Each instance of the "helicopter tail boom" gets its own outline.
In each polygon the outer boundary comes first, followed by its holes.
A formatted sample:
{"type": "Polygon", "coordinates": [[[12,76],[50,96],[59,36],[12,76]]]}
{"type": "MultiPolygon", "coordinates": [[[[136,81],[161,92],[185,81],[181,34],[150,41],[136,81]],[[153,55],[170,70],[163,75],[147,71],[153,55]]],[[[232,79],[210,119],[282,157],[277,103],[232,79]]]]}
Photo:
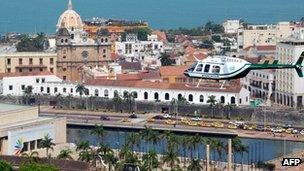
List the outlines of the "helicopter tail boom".
{"type": "Polygon", "coordinates": [[[303,52],[297,61],[295,65],[295,69],[298,75],[298,76],[302,78],[303,76],[302,65],[304,58],[304,52],[303,52]]]}

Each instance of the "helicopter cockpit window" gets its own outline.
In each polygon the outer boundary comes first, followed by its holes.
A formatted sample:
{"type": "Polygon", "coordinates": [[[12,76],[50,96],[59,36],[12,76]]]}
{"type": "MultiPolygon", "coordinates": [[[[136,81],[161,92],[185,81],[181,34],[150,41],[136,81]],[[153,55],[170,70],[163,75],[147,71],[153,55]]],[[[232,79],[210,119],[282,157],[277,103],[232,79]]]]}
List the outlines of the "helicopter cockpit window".
{"type": "Polygon", "coordinates": [[[203,64],[198,64],[196,68],[196,72],[202,72],[203,66],[203,64]]]}
{"type": "Polygon", "coordinates": [[[197,66],[197,62],[193,64],[192,64],[188,70],[189,71],[191,72],[194,71],[195,67],[197,66]]]}
{"type": "Polygon", "coordinates": [[[206,66],[205,64],[204,72],[207,73],[209,72],[210,66],[208,63],[206,66]]]}
{"type": "Polygon", "coordinates": [[[220,73],[220,66],[214,65],[212,68],[212,73],[216,74],[220,73]]]}

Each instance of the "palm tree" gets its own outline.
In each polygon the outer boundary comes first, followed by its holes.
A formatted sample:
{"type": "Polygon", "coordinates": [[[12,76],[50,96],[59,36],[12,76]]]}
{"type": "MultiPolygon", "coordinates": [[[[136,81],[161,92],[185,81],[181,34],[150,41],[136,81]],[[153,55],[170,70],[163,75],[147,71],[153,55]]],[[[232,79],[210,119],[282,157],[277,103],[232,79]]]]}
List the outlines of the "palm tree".
{"type": "Polygon", "coordinates": [[[150,141],[150,138],[153,131],[152,128],[145,125],[145,129],[140,132],[140,135],[142,139],[146,142],[147,146],[146,152],[150,151],[149,150],[150,144],[149,145],[150,141]]]}
{"type": "Polygon", "coordinates": [[[84,93],[85,95],[88,89],[83,85],[85,84],[77,84],[75,88],[76,88],[76,92],[79,93],[80,97],[81,104],[81,108],[83,108],[82,97],[84,93]]]}
{"type": "Polygon", "coordinates": [[[119,152],[119,156],[118,154],[120,160],[125,160],[127,156],[131,153],[132,153],[130,147],[128,145],[124,145],[124,147],[123,145],[119,152]]]}
{"type": "MultiPolygon", "coordinates": [[[[190,144],[189,137],[187,136],[183,136],[179,137],[180,142],[179,140],[179,142],[181,147],[183,147],[183,153],[184,157],[183,161],[183,165],[184,169],[186,166],[187,150],[190,146],[191,142],[190,144]]],[[[190,148],[190,150],[192,154],[192,150],[190,148]]]]}
{"type": "Polygon", "coordinates": [[[118,162],[118,158],[113,155],[115,154],[111,153],[108,153],[104,155],[103,160],[104,158],[105,163],[107,163],[109,167],[108,166],[108,171],[111,171],[112,170],[112,166],[113,166],[118,162]]]}
{"type": "Polygon", "coordinates": [[[114,96],[112,100],[114,105],[113,107],[115,110],[116,112],[118,110],[118,106],[122,103],[122,99],[120,94],[119,94],[117,90],[114,91],[114,96]]]}
{"type": "Polygon", "coordinates": [[[134,152],[134,148],[135,146],[139,147],[140,143],[140,137],[139,133],[133,133],[132,131],[132,133],[128,135],[127,140],[127,145],[130,146],[131,146],[132,153],[134,152]]]}
{"type": "Polygon", "coordinates": [[[230,119],[231,112],[233,108],[235,105],[228,104],[224,106],[225,109],[227,114],[226,117],[228,119],[230,119]]]}
{"type": "Polygon", "coordinates": [[[124,93],[124,99],[129,105],[129,113],[130,113],[132,112],[134,107],[133,106],[135,102],[135,100],[137,97],[137,93],[133,91],[133,92],[130,93],[126,91],[124,93]]]}
{"type": "Polygon", "coordinates": [[[36,151],[32,151],[34,152],[27,153],[23,153],[22,152],[21,157],[23,157],[27,160],[24,162],[29,163],[33,163],[38,161],[38,159],[39,153],[36,151]]]}
{"type": "Polygon", "coordinates": [[[217,152],[219,157],[219,161],[222,161],[223,153],[225,149],[224,143],[220,140],[215,138],[210,138],[212,139],[207,140],[207,144],[209,144],[211,149],[216,151],[217,152]]]}
{"type": "Polygon", "coordinates": [[[214,119],[214,107],[217,101],[215,98],[217,98],[213,95],[212,95],[208,97],[207,104],[208,102],[212,111],[212,116],[214,119]]]}
{"type": "Polygon", "coordinates": [[[76,151],[84,151],[90,149],[89,141],[78,141],[80,142],[76,142],[76,151]]]}
{"type": "Polygon", "coordinates": [[[78,160],[83,161],[89,163],[93,160],[93,156],[91,151],[87,150],[84,150],[79,153],[79,157],[78,160]]]}
{"type": "Polygon", "coordinates": [[[180,163],[180,161],[178,157],[178,153],[177,150],[176,150],[172,148],[168,148],[168,150],[164,153],[163,158],[163,164],[165,163],[169,164],[169,165],[171,169],[172,170],[176,164],[180,163]]]}
{"type": "Polygon", "coordinates": [[[240,153],[241,155],[241,159],[242,157],[241,161],[242,171],[243,169],[243,158],[244,152],[247,153],[248,153],[249,149],[249,147],[243,144],[239,138],[233,138],[232,141],[232,149],[234,157],[235,158],[236,153],[240,153]]]}
{"type": "Polygon", "coordinates": [[[51,138],[49,134],[46,134],[42,140],[41,143],[42,148],[46,148],[46,155],[49,159],[51,156],[49,154],[49,149],[53,150],[53,146],[55,146],[55,143],[53,143],[53,139],[51,138]]]}
{"type": "Polygon", "coordinates": [[[96,135],[97,136],[99,141],[101,141],[102,144],[103,142],[103,138],[106,133],[103,127],[103,125],[95,125],[94,129],[92,131],[91,129],[91,134],[96,135]]]}
{"type": "Polygon", "coordinates": [[[154,150],[150,150],[148,153],[144,154],[142,159],[143,163],[143,170],[152,171],[154,169],[158,168],[160,166],[160,162],[158,160],[158,156],[156,151],[154,150]]]}
{"type": "Polygon", "coordinates": [[[173,64],[174,62],[171,58],[170,60],[170,55],[166,53],[161,53],[161,55],[158,59],[161,61],[161,65],[164,66],[169,66],[173,64]]]}
{"type": "Polygon", "coordinates": [[[199,171],[203,170],[203,167],[200,163],[200,159],[191,159],[190,165],[188,166],[188,170],[195,171],[199,171]]]}
{"type": "Polygon", "coordinates": [[[194,151],[198,152],[196,154],[196,158],[199,158],[199,150],[198,148],[199,144],[203,142],[203,139],[199,136],[201,135],[197,134],[191,137],[190,138],[189,142],[192,146],[194,150],[194,151]]]}
{"type": "Polygon", "coordinates": [[[61,149],[59,156],[58,154],[57,159],[69,160],[73,160],[72,156],[71,158],[72,151],[69,149],[63,149],[62,151],[61,149]]]}

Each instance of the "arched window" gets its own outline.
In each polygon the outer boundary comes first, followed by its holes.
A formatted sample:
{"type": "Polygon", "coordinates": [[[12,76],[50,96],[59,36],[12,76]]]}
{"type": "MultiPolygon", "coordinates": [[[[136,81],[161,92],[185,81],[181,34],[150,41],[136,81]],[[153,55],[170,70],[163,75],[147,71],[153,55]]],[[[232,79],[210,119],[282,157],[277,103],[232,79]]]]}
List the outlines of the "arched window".
{"type": "Polygon", "coordinates": [[[144,92],[144,99],[147,100],[148,98],[148,93],[146,92],[144,92]]]}
{"type": "Polygon", "coordinates": [[[200,102],[204,102],[204,96],[202,95],[200,95],[200,102]]]}
{"type": "Polygon", "coordinates": [[[105,42],[108,42],[108,38],[105,38],[105,42]]]}
{"type": "Polygon", "coordinates": [[[94,92],[95,96],[99,96],[99,92],[98,89],[94,89],[96,90],[94,92]]]}
{"type": "Polygon", "coordinates": [[[104,42],[104,40],[105,39],[101,38],[101,42],[104,42]]]}
{"type": "Polygon", "coordinates": [[[128,94],[128,91],[124,91],[123,93],[123,97],[126,98],[127,98],[128,94]]]}
{"type": "Polygon", "coordinates": [[[135,99],[138,98],[138,93],[136,92],[132,92],[133,94],[133,96],[135,99]]]}
{"type": "Polygon", "coordinates": [[[169,100],[170,98],[169,93],[166,93],[165,96],[165,100],[169,100]]]}
{"type": "Polygon", "coordinates": [[[104,91],[104,97],[108,97],[109,96],[109,92],[106,88],[104,91]]]}
{"type": "Polygon", "coordinates": [[[181,100],[183,96],[181,95],[183,94],[178,94],[178,100],[181,100]]]}
{"type": "Polygon", "coordinates": [[[235,104],[235,97],[231,97],[230,103],[233,104],[235,104]]]}
{"type": "Polygon", "coordinates": [[[225,97],[223,96],[222,95],[220,99],[221,103],[223,103],[224,105],[225,101],[225,97]]]}
{"type": "Polygon", "coordinates": [[[65,39],[65,43],[69,42],[68,41],[68,39],[65,39]]]}
{"type": "Polygon", "coordinates": [[[189,94],[188,99],[189,102],[192,102],[193,100],[193,95],[191,94],[189,94]]]}
{"type": "Polygon", "coordinates": [[[159,100],[159,94],[158,93],[154,93],[154,98],[155,100],[159,100]]]}
{"type": "Polygon", "coordinates": [[[61,39],[61,43],[64,43],[64,39],[61,39]]]}

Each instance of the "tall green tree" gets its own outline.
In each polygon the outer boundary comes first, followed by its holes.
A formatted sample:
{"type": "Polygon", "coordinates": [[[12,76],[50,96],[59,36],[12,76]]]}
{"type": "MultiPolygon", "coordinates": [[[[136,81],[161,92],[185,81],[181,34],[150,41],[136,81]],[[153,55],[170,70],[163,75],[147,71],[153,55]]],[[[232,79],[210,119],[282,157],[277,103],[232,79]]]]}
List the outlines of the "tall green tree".
{"type": "Polygon", "coordinates": [[[76,142],[76,151],[84,151],[90,149],[89,141],[80,141],[76,142]]]}
{"type": "Polygon", "coordinates": [[[166,152],[164,153],[163,157],[162,161],[163,159],[163,164],[167,163],[170,167],[171,170],[175,168],[177,165],[178,164],[180,163],[179,156],[177,150],[173,148],[168,148],[166,152]]]}
{"type": "Polygon", "coordinates": [[[51,150],[55,149],[53,148],[55,145],[55,143],[53,143],[53,139],[51,138],[49,134],[46,134],[42,140],[40,145],[43,146],[41,147],[46,149],[46,155],[49,159],[51,157],[49,153],[50,148],[51,150]]]}
{"type": "Polygon", "coordinates": [[[114,93],[113,99],[112,99],[114,106],[113,107],[115,111],[117,111],[119,106],[121,105],[122,101],[123,100],[121,96],[118,92],[119,91],[115,90],[114,93]]]}
{"type": "Polygon", "coordinates": [[[31,86],[27,86],[23,91],[23,96],[25,100],[25,102],[27,105],[30,104],[30,101],[33,95],[33,87],[31,86]]]}
{"type": "Polygon", "coordinates": [[[115,154],[111,153],[106,153],[108,154],[105,154],[103,158],[106,164],[108,164],[109,168],[108,166],[108,171],[111,171],[113,166],[116,166],[114,165],[118,162],[118,158],[113,155],[115,154]]]}
{"type": "Polygon", "coordinates": [[[57,159],[68,160],[73,160],[72,156],[70,155],[72,155],[72,151],[69,149],[63,149],[63,151],[62,149],[57,157],[57,159]]]}
{"type": "Polygon", "coordinates": [[[17,44],[16,47],[18,52],[40,52],[47,48],[48,48],[48,41],[44,33],[38,33],[36,37],[31,37],[28,35],[24,35],[21,39],[17,44]]]}
{"type": "Polygon", "coordinates": [[[79,153],[79,156],[78,160],[83,161],[89,163],[91,163],[93,159],[94,155],[93,157],[91,150],[84,150],[79,153]]]}
{"type": "Polygon", "coordinates": [[[132,112],[134,108],[135,100],[137,97],[137,93],[135,91],[131,92],[125,91],[123,96],[124,96],[125,103],[126,101],[129,107],[129,113],[130,113],[132,112]]]}
{"type": "Polygon", "coordinates": [[[203,169],[203,167],[200,162],[200,159],[196,159],[198,158],[194,159],[191,159],[190,164],[188,167],[188,170],[195,171],[202,171],[203,169]]]}
{"type": "Polygon", "coordinates": [[[170,55],[165,52],[166,53],[161,53],[160,57],[158,58],[160,61],[162,66],[170,66],[174,64],[174,60],[170,59],[170,55]]]}
{"type": "Polygon", "coordinates": [[[131,147],[132,153],[134,152],[135,148],[135,147],[139,147],[140,143],[140,137],[139,133],[136,133],[132,132],[132,133],[128,135],[127,140],[127,145],[131,147]]]}
{"type": "Polygon", "coordinates": [[[214,98],[217,98],[213,95],[212,95],[208,97],[207,103],[209,103],[209,105],[212,111],[212,116],[214,119],[214,107],[216,104],[217,100],[214,98]]]}
{"type": "Polygon", "coordinates": [[[104,137],[106,133],[103,127],[103,125],[95,125],[93,129],[91,130],[91,134],[92,134],[98,137],[98,141],[101,143],[103,143],[104,139],[103,141],[103,137],[104,137]]]}
{"type": "Polygon", "coordinates": [[[133,34],[137,35],[138,40],[143,41],[147,41],[148,34],[149,36],[152,32],[153,31],[149,28],[135,28],[133,29],[129,29],[125,31],[122,35],[122,40],[125,41],[126,39],[126,35],[129,34],[133,34]]]}
{"type": "Polygon", "coordinates": [[[157,152],[154,150],[150,150],[149,152],[143,155],[142,160],[143,162],[141,171],[142,170],[152,171],[153,169],[157,169],[160,165],[160,161],[159,163],[157,152]]]}

